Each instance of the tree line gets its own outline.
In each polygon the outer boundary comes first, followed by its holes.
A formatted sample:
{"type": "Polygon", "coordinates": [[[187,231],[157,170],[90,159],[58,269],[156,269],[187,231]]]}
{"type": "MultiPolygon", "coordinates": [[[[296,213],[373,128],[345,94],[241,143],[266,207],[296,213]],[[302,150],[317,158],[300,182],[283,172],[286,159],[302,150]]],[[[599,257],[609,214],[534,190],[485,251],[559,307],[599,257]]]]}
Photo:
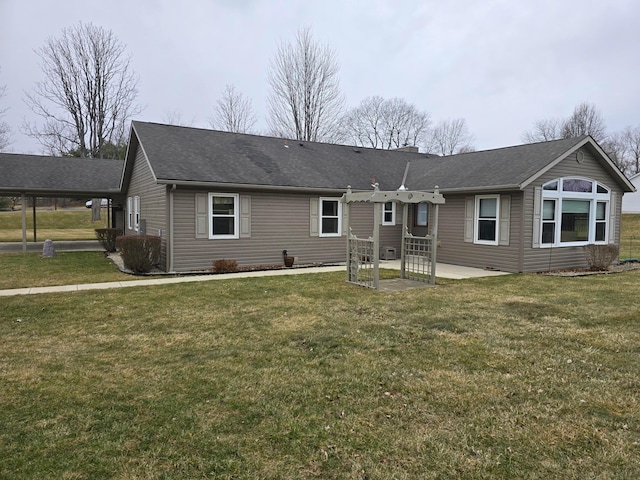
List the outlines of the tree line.
{"type": "MultiPolygon", "coordinates": [[[[354,107],[347,107],[340,87],[339,68],[336,52],[329,45],[317,43],[309,29],[300,29],[293,40],[281,42],[269,64],[268,81],[270,89],[267,100],[268,113],[266,134],[304,141],[321,141],[384,149],[419,147],[422,151],[443,156],[473,151],[473,137],[464,118],[444,119],[434,123],[429,113],[401,98],[367,97],[354,107]]],[[[126,151],[127,126],[132,118],[143,110],[137,103],[138,82],[125,47],[110,31],[91,24],[80,24],[64,29],[59,37],[50,37],[38,51],[43,77],[26,96],[27,105],[41,122],[23,122],[21,132],[38,140],[50,154],[95,158],[123,158],[126,151]]],[[[530,143],[589,134],[598,142],[622,171],[629,175],[640,172],[640,127],[628,127],[619,133],[607,134],[602,116],[594,105],[582,102],[569,117],[538,120],[523,136],[523,141],[530,143]]],[[[250,100],[232,85],[227,85],[211,111],[210,125],[216,129],[239,133],[254,133],[257,120],[250,100]]],[[[2,119],[6,109],[0,108],[0,152],[10,144],[11,129],[2,119]]],[[[167,123],[181,123],[181,116],[174,112],[167,123]]],[[[0,101],[7,89],[0,84],[0,101]]]]}
{"type": "Polygon", "coordinates": [[[530,143],[575,137],[583,135],[590,135],[603,149],[622,172],[629,176],[640,173],[640,125],[635,127],[627,126],[621,131],[608,134],[605,123],[601,113],[594,104],[587,102],[582,102],[575,107],[572,114],[565,118],[549,118],[536,121],[530,129],[524,133],[522,138],[526,143],[530,143]]]}
{"type": "MultiPolygon", "coordinates": [[[[268,134],[304,141],[320,141],[336,143],[348,143],[358,146],[385,149],[390,149],[411,146],[419,147],[429,153],[448,155],[473,150],[473,138],[464,118],[448,119],[433,124],[428,113],[400,98],[387,99],[377,96],[368,97],[352,108],[347,108],[340,88],[339,69],[336,52],[331,47],[316,42],[309,28],[300,30],[293,41],[280,43],[269,65],[268,79],[270,90],[267,100],[268,106],[268,134]]],[[[227,85],[221,97],[217,102],[211,124],[215,128],[240,133],[251,133],[256,122],[250,101],[231,85],[227,85]]]]}

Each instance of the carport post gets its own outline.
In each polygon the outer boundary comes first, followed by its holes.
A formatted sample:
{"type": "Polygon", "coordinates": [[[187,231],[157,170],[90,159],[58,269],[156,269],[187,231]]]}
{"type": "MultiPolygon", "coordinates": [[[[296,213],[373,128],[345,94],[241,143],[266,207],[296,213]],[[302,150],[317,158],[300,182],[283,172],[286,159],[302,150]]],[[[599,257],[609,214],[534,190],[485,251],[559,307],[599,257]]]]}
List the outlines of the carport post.
{"type": "Polygon", "coordinates": [[[26,226],[26,211],[25,207],[26,201],[26,197],[23,192],[21,195],[21,203],[22,225],[22,249],[23,253],[27,253],[27,247],[26,226]]]}
{"type": "Polygon", "coordinates": [[[36,215],[36,198],[34,195],[33,200],[33,204],[32,208],[33,214],[33,239],[34,243],[37,242],[37,238],[36,215]]]}

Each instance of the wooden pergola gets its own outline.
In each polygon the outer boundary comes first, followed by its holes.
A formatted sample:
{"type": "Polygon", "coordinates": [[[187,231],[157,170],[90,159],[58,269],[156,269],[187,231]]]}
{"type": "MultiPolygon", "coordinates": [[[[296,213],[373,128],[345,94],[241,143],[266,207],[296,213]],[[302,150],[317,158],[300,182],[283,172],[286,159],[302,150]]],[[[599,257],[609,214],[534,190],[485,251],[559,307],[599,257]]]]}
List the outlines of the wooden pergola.
{"type": "Polygon", "coordinates": [[[388,202],[395,202],[402,205],[401,278],[425,282],[435,285],[438,218],[438,206],[445,203],[445,198],[439,193],[437,185],[434,192],[410,191],[402,187],[396,191],[380,191],[376,183],[373,191],[352,192],[350,185],[341,200],[344,205],[347,222],[347,281],[370,288],[379,289],[380,242],[379,237],[382,212],[382,205],[388,202]],[[359,238],[353,235],[350,224],[349,205],[355,202],[374,203],[373,231],[371,236],[366,239],[359,238]],[[413,236],[409,231],[408,218],[409,204],[427,203],[435,206],[431,234],[422,237],[413,236]]]}

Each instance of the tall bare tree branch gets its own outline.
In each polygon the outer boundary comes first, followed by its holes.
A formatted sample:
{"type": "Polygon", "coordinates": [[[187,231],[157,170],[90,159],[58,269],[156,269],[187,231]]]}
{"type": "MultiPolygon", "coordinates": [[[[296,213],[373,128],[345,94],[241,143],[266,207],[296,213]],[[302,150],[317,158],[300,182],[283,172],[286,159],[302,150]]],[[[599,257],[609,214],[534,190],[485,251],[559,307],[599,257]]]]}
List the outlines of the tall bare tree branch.
{"type": "Polygon", "coordinates": [[[340,123],[344,106],[344,101],[340,88],[338,76],[339,68],[335,52],[327,46],[321,46],[314,41],[310,29],[299,30],[293,43],[281,43],[270,63],[269,76],[270,93],[268,97],[269,123],[272,134],[279,136],[309,141],[337,141],[341,138],[340,123]]]}
{"type": "Polygon", "coordinates": [[[595,105],[585,102],[576,106],[572,114],[563,124],[561,132],[562,138],[569,138],[584,135],[590,135],[595,140],[600,143],[606,139],[606,128],[601,114],[595,105]]]}
{"type": "Polygon", "coordinates": [[[22,128],[24,133],[37,139],[50,153],[63,155],[71,152],[83,157],[100,157],[104,155],[103,146],[108,143],[117,144],[125,137],[128,120],[142,110],[134,103],[137,96],[137,79],[130,66],[130,59],[125,56],[125,46],[119,42],[112,32],[93,25],[80,23],[76,26],[64,29],[60,37],[48,39],[44,46],[36,51],[41,60],[41,68],[46,79],[37,82],[32,92],[26,94],[26,103],[35,114],[42,118],[42,124],[25,123],[22,128]]]}
{"type": "MultiPolygon", "coordinates": [[[[0,151],[2,151],[10,145],[11,141],[11,129],[9,125],[1,119],[5,116],[4,115],[8,109],[8,107],[2,108],[0,105],[0,151]]],[[[3,84],[0,88],[0,100],[5,97],[6,93],[6,86],[3,84]]]]}
{"type": "Polygon", "coordinates": [[[360,104],[345,115],[342,121],[345,134],[347,140],[359,146],[387,149],[397,148],[407,146],[418,146],[423,143],[430,121],[429,113],[419,111],[415,106],[399,98],[387,99],[377,96],[365,98],[360,104]]]}
{"type": "Polygon", "coordinates": [[[525,132],[522,137],[523,141],[530,143],[588,135],[592,136],[598,143],[602,143],[606,138],[606,128],[601,114],[594,104],[583,102],[574,108],[573,112],[569,117],[562,119],[550,119],[537,121],[531,130],[525,132]]]}
{"type": "Polygon", "coordinates": [[[444,156],[474,151],[473,143],[473,136],[469,131],[465,118],[457,118],[440,121],[430,132],[426,148],[428,153],[430,153],[444,156]]]}
{"type": "Polygon", "coordinates": [[[533,143],[553,140],[561,138],[562,120],[555,118],[540,120],[535,123],[531,130],[524,133],[522,138],[525,143],[533,143]]]}
{"type": "Polygon", "coordinates": [[[257,122],[252,106],[251,100],[243,96],[243,94],[237,91],[233,85],[226,85],[224,92],[214,108],[214,115],[210,122],[212,127],[220,130],[238,133],[250,133],[257,122]]]}

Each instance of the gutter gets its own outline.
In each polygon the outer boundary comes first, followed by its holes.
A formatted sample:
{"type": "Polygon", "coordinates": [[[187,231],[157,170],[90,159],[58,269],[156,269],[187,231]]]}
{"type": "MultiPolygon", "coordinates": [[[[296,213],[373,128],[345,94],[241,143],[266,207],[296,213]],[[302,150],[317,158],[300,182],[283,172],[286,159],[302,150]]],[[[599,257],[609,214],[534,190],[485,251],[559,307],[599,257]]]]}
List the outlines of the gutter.
{"type": "Polygon", "coordinates": [[[231,183],[208,182],[180,181],[159,179],[156,183],[160,184],[171,185],[175,188],[176,186],[187,187],[226,189],[241,190],[249,190],[280,191],[288,191],[304,193],[325,192],[330,193],[345,193],[347,189],[347,185],[343,188],[309,187],[283,186],[231,183]]]}
{"type": "MultiPolygon", "coordinates": [[[[449,193],[453,194],[458,193],[489,192],[504,191],[520,191],[523,189],[518,185],[513,184],[509,185],[497,185],[474,187],[441,188],[438,189],[440,194],[449,193]]],[[[427,191],[431,192],[436,189],[428,189],[427,191]]]]}

